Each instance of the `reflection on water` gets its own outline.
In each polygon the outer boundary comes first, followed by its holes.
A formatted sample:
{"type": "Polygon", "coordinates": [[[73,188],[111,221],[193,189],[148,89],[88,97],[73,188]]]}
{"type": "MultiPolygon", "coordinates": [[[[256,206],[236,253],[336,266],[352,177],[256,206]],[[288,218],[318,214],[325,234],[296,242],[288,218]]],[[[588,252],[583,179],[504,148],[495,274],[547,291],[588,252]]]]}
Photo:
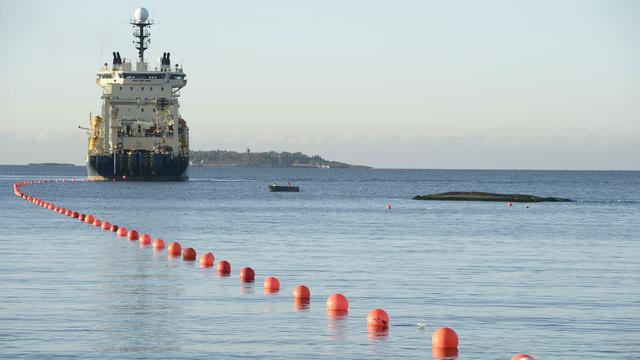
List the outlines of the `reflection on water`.
{"type": "Polygon", "coordinates": [[[293,298],[293,309],[297,312],[307,312],[310,308],[310,299],[293,298]]]}
{"type": "Polygon", "coordinates": [[[255,291],[254,282],[241,282],[240,289],[241,287],[241,293],[245,295],[250,295],[255,293],[255,291]]]}
{"type": "Polygon", "coordinates": [[[456,360],[458,357],[458,350],[456,349],[448,349],[436,348],[432,348],[432,354],[433,360],[456,360]]]}
{"type": "Polygon", "coordinates": [[[372,327],[368,327],[367,335],[369,340],[374,340],[372,341],[381,340],[385,340],[388,338],[389,334],[389,330],[388,328],[384,328],[384,329],[372,327]]]}
{"type": "Polygon", "coordinates": [[[347,329],[348,311],[327,310],[327,326],[329,338],[332,340],[342,340],[346,339],[347,335],[347,329]]]}

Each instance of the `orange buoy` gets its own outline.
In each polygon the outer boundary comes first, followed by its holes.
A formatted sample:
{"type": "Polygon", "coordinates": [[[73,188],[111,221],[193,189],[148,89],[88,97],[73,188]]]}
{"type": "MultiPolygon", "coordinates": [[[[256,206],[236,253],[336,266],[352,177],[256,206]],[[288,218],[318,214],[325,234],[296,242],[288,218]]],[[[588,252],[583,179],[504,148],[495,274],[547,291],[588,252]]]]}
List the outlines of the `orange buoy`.
{"type": "Polygon", "coordinates": [[[245,267],[240,270],[240,280],[243,282],[253,282],[255,279],[255,271],[251,268],[249,267],[245,267]]]}
{"type": "Polygon", "coordinates": [[[132,241],[138,240],[139,236],[138,232],[135,230],[129,230],[127,233],[127,238],[132,241]]]}
{"type": "Polygon", "coordinates": [[[337,294],[332,294],[327,300],[326,304],[327,306],[327,310],[334,311],[348,311],[349,304],[347,298],[343,295],[339,293],[335,293],[337,294]]]}
{"type": "Polygon", "coordinates": [[[117,231],[117,235],[120,237],[126,237],[127,235],[128,230],[124,227],[120,227],[117,231]]]}
{"type": "Polygon", "coordinates": [[[168,246],[168,255],[171,257],[177,257],[181,255],[182,249],[181,245],[177,242],[171,242],[168,246]]]}
{"type": "Polygon", "coordinates": [[[110,230],[111,226],[111,223],[107,221],[104,221],[101,226],[103,230],[107,231],[110,230]]]}
{"type": "Polygon", "coordinates": [[[144,234],[139,237],[140,244],[141,246],[148,245],[151,243],[151,236],[148,234],[144,234]]]}
{"type": "Polygon", "coordinates": [[[521,353],[516,355],[510,360],[534,360],[536,359],[532,356],[527,354],[521,353]]]}
{"type": "Polygon", "coordinates": [[[102,223],[99,219],[95,219],[93,223],[94,226],[99,227],[103,224],[102,223]]]}
{"type": "Polygon", "coordinates": [[[183,260],[186,261],[195,261],[197,256],[196,253],[195,249],[188,247],[182,252],[183,260]]]}
{"type": "Polygon", "coordinates": [[[165,244],[163,240],[161,239],[155,239],[153,243],[153,248],[156,250],[160,250],[165,248],[165,244]]]}
{"type": "Polygon", "coordinates": [[[225,260],[222,260],[218,263],[217,268],[217,272],[221,275],[229,275],[231,271],[231,266],[229,262],[225,260]]]}
{"type": "Polygon", "coordinates": [[[368,327],[374,328],[385,329],[389,327],[389,317],[386,311],[382,309],[374,309],[369,312],[367,316],[367,323],[368,327]]]}
{"type": "Polygon", "coordinates": [[[91,223],[93,223],[95,219],[94,218],[91,214],[87,214],[86,216],[85,214],[85,220],[84,218],[85,223],[93,224],[91,223]]]}
{"type": "Polygon", "coordinates": [[[201,267],[212,267],[214,263],[214,258],[215,260],[213,253],[209,252],[208,252],[204,254],[203,254],[200,259],[200,263],[201,267]]]}
{"type": "Polygon", "coordinates": [[[449,349],[458,349],[458,337],[455,331],[447,327],[441,327],[434,332],[432,336],[432,348],[449,349]]]}
{"type": "Polygon", "coordinates": [[[117,225],[113,224],[112,224],[110,228],[110,231],[115,232],[117,232],[119,228],[117,225]]]}
{"type": "Polygon", "coordinates": [[[304,285],[298,285],[293,291],[293,295],[294,299],[310,299],[310,291],[308,287],[304,285]]]}
{"type": "Polygon", "coordinates": [[[263,284],[264,289],[267,290],[274,291],[278,291],[280,288],[280,283],[278,279],[275,277],[271,276],[266,278],[263,284]]]}

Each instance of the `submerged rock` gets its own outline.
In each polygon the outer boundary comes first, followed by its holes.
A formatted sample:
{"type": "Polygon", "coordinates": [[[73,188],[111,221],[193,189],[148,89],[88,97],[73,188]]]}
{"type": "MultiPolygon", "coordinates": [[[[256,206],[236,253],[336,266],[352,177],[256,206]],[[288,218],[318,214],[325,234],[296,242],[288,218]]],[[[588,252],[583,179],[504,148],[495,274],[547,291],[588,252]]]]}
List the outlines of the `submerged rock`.
{"type": "Polygon", "coordinates": [[[415,200],[430,200],[453,201],[493,201],[516,202],[570,202],[574,200],[554,197],[541,197],[525,194],[504,194],[480,192],[447,192],[445,193],[441,193],[422,195],[418,195],[412,198],[415,200]]]}

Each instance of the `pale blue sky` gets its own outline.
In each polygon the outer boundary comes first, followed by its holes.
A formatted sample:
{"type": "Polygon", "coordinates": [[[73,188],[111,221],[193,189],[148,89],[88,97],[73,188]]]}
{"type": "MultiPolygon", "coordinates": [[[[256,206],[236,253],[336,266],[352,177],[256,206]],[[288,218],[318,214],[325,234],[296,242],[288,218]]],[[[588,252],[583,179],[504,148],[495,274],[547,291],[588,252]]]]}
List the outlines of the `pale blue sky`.
{"type": "Polygon", "coordinates": [[[181,110],[190,127],[192,150],[209,149],[299,151],[335,160],[381,167],[431,168],[628,169],[640,168],[640,1],[292,1],[0,1],[0,125],[0,163],[55,162],[85,163],[87,137],[75,127],[87,125],[89,111],[98,112],[100,91],[94,82],[97,66],[109,60],[113,49],[128,58],[135,56],[128,19],[136,5],[147,6],[157,23],[151,29],[150,58],[171,50],[173,61],[183,61],[189,84],[182,92],[181,110]]]}

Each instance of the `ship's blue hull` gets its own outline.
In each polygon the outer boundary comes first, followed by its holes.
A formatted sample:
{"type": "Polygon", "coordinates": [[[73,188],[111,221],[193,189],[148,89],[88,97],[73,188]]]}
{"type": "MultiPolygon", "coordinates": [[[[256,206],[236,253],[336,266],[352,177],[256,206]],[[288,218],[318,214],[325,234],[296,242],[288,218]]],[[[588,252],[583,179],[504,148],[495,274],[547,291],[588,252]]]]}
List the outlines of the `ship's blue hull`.
{"type": "Polygon", "coordinates": [[[138,152],[131,154],[115,154],[94,156],[90,156],[87,165],[89,179],[104,180],[130,180],[153,181],[179,181],[188,179],[187,170],[189,163],[189,156],[179,156],[175,157],[170,154],[160,154],[145,152],[138,152]]]}

